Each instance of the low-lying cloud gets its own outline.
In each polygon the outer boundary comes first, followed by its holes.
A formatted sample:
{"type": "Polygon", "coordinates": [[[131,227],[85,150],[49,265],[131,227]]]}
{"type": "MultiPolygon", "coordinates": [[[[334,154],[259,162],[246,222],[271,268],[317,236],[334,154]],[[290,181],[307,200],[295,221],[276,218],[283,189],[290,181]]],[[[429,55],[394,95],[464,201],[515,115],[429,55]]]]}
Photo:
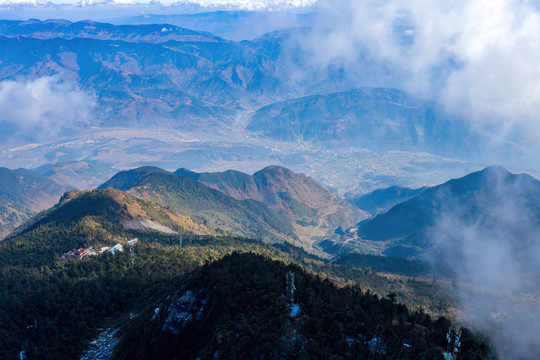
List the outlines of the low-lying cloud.
{"type": "Polygon", "coordinates": [[[2,139],[20,138],[30,140],[39,140],[46,139],[59,134],[65,129],[83,126],[90,121],[95,104],[94,98],[81,90],[74,84],[66,83],[56,76],[49,76],[30,80],[8,80],[0,82],[0,107],[2,111],[0,115],[0,126],[2,130],[2,139]]]}
{"type": "Polygon", "coordinates": [[[540,224],[538,198],[538,186],[529,178],[523,177],[512,183],[507,179],[493,177],[485,189],[479,189],[467,200],[467,204],[459,203],[450,204],[442,213],[432,233],[434,246],[430,254],[436,267],[443,263],[453,269],[457,277],[458,285],[449,288],[464,319],[471,325],[489,335],[501,359],[538,359],[540,355],[540,345],[537,340],[540,329],[540,294],[538,287],[540,272],[540,224]]]}

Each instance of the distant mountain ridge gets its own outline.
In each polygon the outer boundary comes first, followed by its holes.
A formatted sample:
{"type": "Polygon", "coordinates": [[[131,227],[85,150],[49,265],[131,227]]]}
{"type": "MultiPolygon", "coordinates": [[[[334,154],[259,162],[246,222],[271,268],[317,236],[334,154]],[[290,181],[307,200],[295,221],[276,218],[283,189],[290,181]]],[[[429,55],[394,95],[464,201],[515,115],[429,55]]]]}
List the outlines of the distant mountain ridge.
{"type": "Polygon", "coordinates": [[[416,189],[412,189],[399,186],[393,186],[391,187],[374,190],[373,192],[359,196],[355,196],[347,198],[347,201],[361,209],[369,212],[370,214],[375,215],[386,212],[388,210],[399,203],[403,202],[420,194],[430,187],[423,187],[416,189]]]}
{"type": "MultiPolygon", "coordinates": [[[[90,127],[154,127],[198,131],[202,128],[217,133],[238,127],[266,138],[288,141],[299,140],[321,144],[342,144],[374,150],[406,150],[469,155],[476,144],[465,125],[454,119],[448,120],[434,104],[396,89],[359,87],[366,82],[355,82],[355,75],[339,69],[309,65],[310,53],[301,50],[300,41],[309,33],[309,29],[299,28],[272,32],[251,41],[228,41],[205,32],[189,30],[171,25],[115,25],[86,21],[73,23],[65,20],[0,21],[0,81],[30,79],[51,76],[70,84],[95,97],[95,114],[89,119],[70,125],[75,130],[90,127]],[[237,122],[239,117],[248,117],[247,127],[237,122]]],[[[16,129],[19,124],[7,124],[16,129]]]]}
{"type": "Polygon", "coordinates": [[[53,164],[46,164],[32,170],[54,181],[59,184],[70,186],[77,189],[91,189],[96,187],[103,182],[102,178],[105,177],[105,179],[109,178],[116,172],[111,167],[98,162],[96,161],[85,160],[81,161],[73,161],[61,162],[53,164]]]}
{"type": "Polygon", "coordinates": [[[466,140],[470,135],[464,125],[455,120],[452,121],[439,112],[434,104],[416,98],[400,90],[388,88],[372,88],[366,87],[344,92],[308,96],[268,105],[255,112],[246,128],[277,140],[319,142],[340,142],[377,150],[387,150],[392,149],[429,151],[435,153],[467,150],[457,146],[458,143],[472,146],[472,142],[466,140]]]}
{"type": "Polygon", "coordinates": [[[356,219],[366,218],[366,214],[352,206],[345,201],[329,191],[312,178],[303,174],[298,174],[281,166],[269,166],[250,175],[237,171],[227,171],[219,173],[198,173],[184,169],[177,170],[175,174],[192,178],[204,184],[239,200],[252,199],[262,202],[275,211],[284,215],[291,220],[299,236],[309,243],[316,237],[333,234],[335,229],[341,226],[346,227],[354,223],[356,219]]]}
{"type": "Polygon", "coordinates": [[[71,22],[67,20],[58,19],[44,20],[30,19],[25,21],[9,20],[0,20],[0,35],[8,37],[16,37],[23,36],[41,39],[48,39],[59,38],[66,39],[85,38],[103,40],[119,40],[129,42],[141,42],[158,43],[170,41],[218,42],[223,40],[218,37],[206,32],[190,30],[172,25],[149,24],[141,25],[115,25],[86,20],[86,21],[71,22]]]}
{"type": "Polygon", "coordinates": [[[267,33],[284,28],[304,26],[308,26],[314,18],[314,14],[299,14],[291,12],[279,11],[210,11],[201,13],[165,15],[147,14],[136,16],[127,16],[119,18],[111,19],[112,23],[129,25],[142,24],[170,24],[196,30],[206,31],[224,38],[237,41],[254,39],[267,33]]]}

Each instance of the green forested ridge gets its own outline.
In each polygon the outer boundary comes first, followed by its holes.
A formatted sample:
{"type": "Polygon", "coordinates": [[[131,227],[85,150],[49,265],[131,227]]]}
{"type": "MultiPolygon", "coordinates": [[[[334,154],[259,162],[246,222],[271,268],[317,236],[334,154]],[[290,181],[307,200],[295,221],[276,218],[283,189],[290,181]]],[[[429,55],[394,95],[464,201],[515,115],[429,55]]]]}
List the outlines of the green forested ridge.
{"type": "Polygon", "coordinates": [[[269,241],[281,241],[295,238],[294,231],[292,227],[284,217],[271,210],[262,203],[254,200],[237,200],[216,190],[210,188],[190,178],[175,175],[159,168],[149,167],[143,167],[132,170],[120,172],[107,182],[100,186],[100,188],[114,188],[125,191],[143,199],[156,202],[162,206],[169,208],[183,215],[198,218],[210,228],[215,229],[228,234],[253,237],[269,241]]]}
{"type": "Polygon", "coordinates": [[[250,175],[237,171],[229,170],[224,172],[206,173],[197,173],[183,168],[176,170],[175,175],[191,178],[197,181],[239,200],[251,199],[261,201],[271,209],[285,216],[294,227],[302,245],[307,248],[312,248],[315,238],[331,235],[338,226],[347,227],[366,217],[366,213],[361,211],[331,192],[312,178],[304,174],[296,173],[286,168],[279,166],[269,166],[250,175]]]}

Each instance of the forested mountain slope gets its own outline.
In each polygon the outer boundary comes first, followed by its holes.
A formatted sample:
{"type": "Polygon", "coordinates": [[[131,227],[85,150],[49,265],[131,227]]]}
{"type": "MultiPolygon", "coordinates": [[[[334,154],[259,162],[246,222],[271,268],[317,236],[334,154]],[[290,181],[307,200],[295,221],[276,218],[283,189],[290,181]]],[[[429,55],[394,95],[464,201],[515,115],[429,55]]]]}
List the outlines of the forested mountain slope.
{"type": "MultiPolygon", "coordinates": [[[[424,313],[410,311],[403,305],[395,304],[392,298],[382,299],[357,287],[339,287],[331,282],[309,274],[296,265],[287,265],[259,255],[235,253],[197,270],[190,277],[188,282],[162,301],[156,309],[149,309],[121,330],[122,336],[113,359],[320,359],[327,358],[356,359],[442,359],[442,352],[447,344],[445,336],[451,323],[442,317],[435,322],[424,313]],[[295,289],[293,296],[287,296],[286,275],[293,272],[295,289]]],[[[462,333],[461,359],[490,359],[489,349],[466,329],[462,333]]]]}
{"type": "Polygon", "coordinates": [[[146,200],[155,202],[163,206],[168,207],[183,215],[198,218],[210,228],[229,234],[258,238],[268,241],[282,241],[295,238],[293,228],[285,218],[272,210],[262,203],[254,200],[237,200],[192,179],[175,175],[162,169],[150,167],[143,167],[132,170],[121,172],[99,187],[119,189],[146,200]]]}
{"type": "Polygon", "coordinates": [[[283,215],[290,220],[294,227],[297,235],[308,244],[313,243],[316,238],[334,233],[335,229],[339,227],[347,227],[359,220],[365,218],[366,214],[352,206],[338,196],[333,194],[315,180],[306,175],[296,173],[286,168],[278,166],[269,166],[250,175],[237,171],[229,171],[214,173],[197,173],[184,169],[177,170],[175,174],[192,178],[206,185],[240,200],[251,199],[263,202],[271,209],[283,215]]]}

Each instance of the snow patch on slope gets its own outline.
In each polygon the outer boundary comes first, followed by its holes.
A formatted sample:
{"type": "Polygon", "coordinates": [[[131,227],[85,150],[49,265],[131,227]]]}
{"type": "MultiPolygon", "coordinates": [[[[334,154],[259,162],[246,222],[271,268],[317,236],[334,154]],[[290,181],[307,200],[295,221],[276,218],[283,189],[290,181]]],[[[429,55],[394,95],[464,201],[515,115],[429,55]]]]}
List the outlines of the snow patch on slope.
{"type": "Polygon", "coordinates": [[[91,342],[89,347],[81,358],[81,360],[107,360],[111,359],[115,348],[118,343],[120,338],[116,336],[118,328],[110,327],[102,332],[96,339],[91,342]]]}

